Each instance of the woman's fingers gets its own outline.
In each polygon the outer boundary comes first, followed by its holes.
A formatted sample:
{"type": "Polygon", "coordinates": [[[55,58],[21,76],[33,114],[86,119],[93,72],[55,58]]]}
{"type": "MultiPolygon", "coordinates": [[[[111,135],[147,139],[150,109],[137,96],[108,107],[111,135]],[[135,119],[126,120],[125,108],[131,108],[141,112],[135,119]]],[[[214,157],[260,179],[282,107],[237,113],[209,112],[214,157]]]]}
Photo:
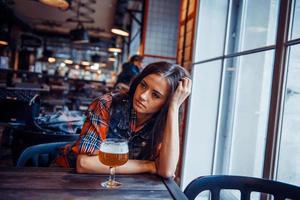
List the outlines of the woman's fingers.
{"type": "Polygon", "coordinates": [[[191,92],[191,90],[192,80],[186,77],[184,78],[183,78],[179,81],[178,86],[173,97],[173,103],[174,103],[180,106],[189,95],[191,92]]]}
{"type": "Polygon", "coordinates": [[[182,86],[185,92],[191,93],[189,92],[191,92],[191,88],[192,82],[190,78],[186,77],[185,77],[180,81],[182,82],[182,86]]]}

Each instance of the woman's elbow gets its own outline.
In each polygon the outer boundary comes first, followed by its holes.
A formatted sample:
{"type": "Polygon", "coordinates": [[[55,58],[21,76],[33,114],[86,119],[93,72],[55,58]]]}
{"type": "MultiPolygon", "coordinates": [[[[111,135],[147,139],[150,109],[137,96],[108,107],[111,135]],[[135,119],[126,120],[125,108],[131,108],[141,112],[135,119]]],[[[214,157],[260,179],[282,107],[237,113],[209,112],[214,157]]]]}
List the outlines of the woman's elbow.
{"type": "Polygon", "coordinates": [[[171,178],[175,176],[175,172],[171,170],[158,170],[158,175],[164,178],[171,178]]]}
{"type": "Polygon", "coordinates": [[[79,173],[84,173],[86,172],[85,168],[86,162],[85,158],[82,156],[78,155],[76,163],[76,172],[79,173]]]}

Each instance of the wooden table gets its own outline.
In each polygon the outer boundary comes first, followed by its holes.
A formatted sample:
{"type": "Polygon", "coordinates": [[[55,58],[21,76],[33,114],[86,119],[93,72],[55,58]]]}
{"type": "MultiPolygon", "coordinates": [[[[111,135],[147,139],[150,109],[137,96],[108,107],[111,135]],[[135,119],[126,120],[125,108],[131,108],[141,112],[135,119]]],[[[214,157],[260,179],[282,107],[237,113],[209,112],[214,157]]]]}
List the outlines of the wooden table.
{"type": "Polygon", "coordinates": [[[108,178],[108,175],[90,174],[77,174],[73,169],[53,168],[24,168],[20,169],[14,168],[0,168],[0,199],[10,200],[11,199],[46,200],[56,200],[63,199],[67,200],[106,199],[110,200],[125,199],[141,199],[145,200],[149,199],[187,199],[176,184],[172,179],[163,179],[156,175],[147,174],[131,175],[117,175],[116,179],[124,184],[123,186],[117,189],[108,189],[100,187],[100,182],[102,182],[108,178]]]}

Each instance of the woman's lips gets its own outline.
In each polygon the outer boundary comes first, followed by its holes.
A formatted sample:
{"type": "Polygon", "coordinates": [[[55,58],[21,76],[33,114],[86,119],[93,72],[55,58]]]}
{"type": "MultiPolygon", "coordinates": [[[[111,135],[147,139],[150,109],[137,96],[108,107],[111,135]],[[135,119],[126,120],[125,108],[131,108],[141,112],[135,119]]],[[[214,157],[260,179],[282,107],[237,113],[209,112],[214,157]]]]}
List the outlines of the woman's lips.
{"type": "Polygon", "coordinates": [[[142,108],[146,108],[146,106],[138,100],[136,100],[136,102],[137,106],[142,108]]]}

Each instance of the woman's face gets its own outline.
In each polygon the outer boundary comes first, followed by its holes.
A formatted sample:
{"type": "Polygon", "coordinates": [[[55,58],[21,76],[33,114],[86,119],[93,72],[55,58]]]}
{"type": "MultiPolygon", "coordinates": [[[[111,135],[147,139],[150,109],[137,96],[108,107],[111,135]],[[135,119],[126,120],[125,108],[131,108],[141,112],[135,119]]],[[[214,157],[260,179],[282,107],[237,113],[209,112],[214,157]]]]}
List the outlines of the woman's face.
{"type": "Polygon", "coordinates": [[[165,103],[170,91],[169,86],[166,79],[161,75],[159,74],[151,74],[147,76],[140,82],[135,91],[133,101],[133,108],[136,110],[137,114],[151,115],[155,113],[161,109],[164,104],[165,103]]]}

